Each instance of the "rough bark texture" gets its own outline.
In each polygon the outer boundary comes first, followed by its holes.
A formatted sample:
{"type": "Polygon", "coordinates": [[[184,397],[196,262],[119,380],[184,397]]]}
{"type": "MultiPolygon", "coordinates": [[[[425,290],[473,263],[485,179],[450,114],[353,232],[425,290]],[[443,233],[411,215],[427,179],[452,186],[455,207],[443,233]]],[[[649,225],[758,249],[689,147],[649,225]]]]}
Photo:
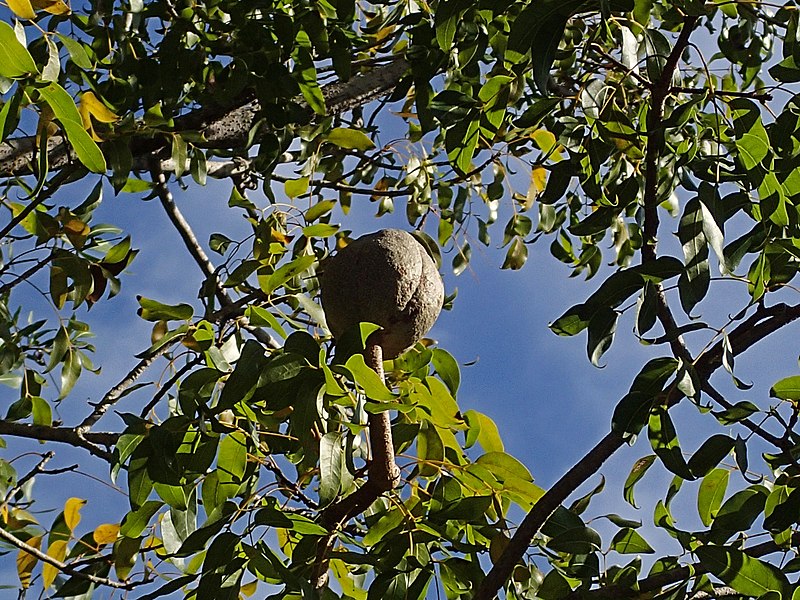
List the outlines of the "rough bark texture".
{"type": "Polygon", "coordinates": [[[432,326],[440,312],[444,297],[444,287],[436,266],[421,244],[410,234],[401,230],[387,229],[358,238],[326,262],[321,281],[321,298],[327,321],[333,335],[337,338],[360,322],[372,322],[384,328],[373,334],[374,342],[381,346],[385,359],[394,358],[417,342],[432,326]]]}
{"type": "MultiPolygon", "coordinates": [[[[202,133],[204,140],[195,145],[206,148],[236,149],[243,146],[261,110],[261,105],[257,99],[253,99],[240,106],[221,109],[199,109],[175,120],[175,132],[189,131],[202,133]]],[[[408,69],[408,63],[401,58],[363,74],[357,75],[347,82],[331,84],[323,88],[328,114],[340,114],[356,107],[361,106],[393,89],[408,69]]],[[[31,174],[36,161],[36,140],[34,136],[13,138],[0,144],[0,177],[31,174]]],[[[130,138],[130,146],[134,160],[134,167],[141,170],[148,168],[151,156],[160,154],[170,148],[168,136],[154,136],[152,131],[147,130],[130,138]]],[[[53,135],[47,142],[50,170],[58,170],[76,159],[63,135],[53,135]]],[[[297,98],[296,103],[307,106],[305,100],[297,98]]],[[[313,116],[309,108],[309,119],[313,116]]]]}

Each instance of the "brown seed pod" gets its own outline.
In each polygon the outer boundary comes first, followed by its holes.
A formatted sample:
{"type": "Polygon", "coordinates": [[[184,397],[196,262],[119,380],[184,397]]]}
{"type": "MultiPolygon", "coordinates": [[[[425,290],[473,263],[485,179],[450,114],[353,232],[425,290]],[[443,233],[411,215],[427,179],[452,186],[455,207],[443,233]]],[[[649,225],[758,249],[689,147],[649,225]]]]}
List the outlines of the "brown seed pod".
{"type": "Polygon", "coordinates": [[[379,325],[384,329],[374,333],[386,359],[394,358],[417,342],[432,327],[442,307],[444,296],[444,286],[435,264],[421,244],[410,233],[395,229],[386,229],[358,238],[325,262],[321,281],[321,298],[328,325],[335,338],[339,338],[344,332],[361,322],[370,322],[379,325]]]}

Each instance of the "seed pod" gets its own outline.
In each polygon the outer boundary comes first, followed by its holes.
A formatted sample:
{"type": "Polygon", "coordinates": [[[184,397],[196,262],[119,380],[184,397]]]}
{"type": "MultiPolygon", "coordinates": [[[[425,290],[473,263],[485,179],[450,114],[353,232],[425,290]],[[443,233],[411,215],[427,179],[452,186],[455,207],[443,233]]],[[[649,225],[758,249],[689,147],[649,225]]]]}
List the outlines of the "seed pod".
{"type": "Polygon", "coordinates": [[[410,233],[395,229],[386,229],[357,239],[326,261],[321,279],[321,298],[328,325],[335,338],[339,338],[344,332],[361,322],[375,323],[383,328],[373,334],[386,359],[394,358],[420,340],[433,325],[442,307],[444,296],[444,286],[435,264],[421,244],[410,233]]]}

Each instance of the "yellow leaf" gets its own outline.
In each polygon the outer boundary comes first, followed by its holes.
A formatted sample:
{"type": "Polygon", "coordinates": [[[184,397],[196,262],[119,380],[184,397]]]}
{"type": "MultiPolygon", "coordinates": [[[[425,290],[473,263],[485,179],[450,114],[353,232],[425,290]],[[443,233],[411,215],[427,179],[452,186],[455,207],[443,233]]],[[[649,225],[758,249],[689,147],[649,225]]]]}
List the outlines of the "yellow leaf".
{"type": "MultiPolygon", "coordinates": [[[[46,554],[60,562],[63,562],[67,552],[67,540],[57,540],[50,543],[46,554]]],[[[44,563],[42,576],[43,578],[43,589],[48,589],[59,572],[58,568],[48,563],[44,563]]]]}
{"type": "Polygon", "coordinates": [[[240,591],[245,597],[249,597],[253,595],[257,588],[258,581],[256,580],[251,582],[240,587],[240,591]]]}
{"type": "Polygon", "coordinates": [[[81,508],[88,502],[85,500],[73,497],[66,501],[64,509],[64,519],[66,524],[70,531],[73,531],[79,523],[81,519],[79,512],[81,508]]]}
{"type": "Polygon", "coordinates": [[[537,193],[541,193],[545,189],[547,176],[547,170],[541,166],[537,166],[532,169],[532,183],[537,193]]]}
{"type": "Polygon", "coordinates": [[[117,539],[120,528],[120,526],[116,524],[102,524],[97,527],[93,533],[93,539],[98,544],[105,544],[114,543],[117,539]]]}
{"type": "MultiPolygon", "coordinates": [[[[16,562],[19,579],[23,588],[28,588],[31,581],[32,572],[38,562],[38,558],[21,549],[17,556],[16,562]]],[[[29,545],[37,549],[41,547],[42,536],[37,536],[26,541],[29,545]]]]}
{"type": "Polygon", "coordinates": [[[118,120],[120,118],[115,113],[108,108],[97,98],[93,92],[88,91],[81,95],[81,106],[85,106],[86,109],[93,118],[102,123],[112,123],[118,120]]]}
{"type": "Polygon", "coordinates": [[[51,14],[58,15],[65,14],[69,14],[71,11],[70,7],[62,0],[32,0],[33,7],[38,10],[43,10],[51,14]]]}
{"type": "Polygon", "coordinates": [[[543,129],[539,129],[530,134],[530,136],[541,150],[543,154],[555,160],[560,160],[562,157],[561,150],[561,146],[557,144],[556,137],[552,132],[543,129]]]}
{"type": "Polygon", "coordinates": [[[30,0],[7,0],[8,6],[17,17],[24,19],[31,19],[35,18],[36,14],[31,4],[30,0]]]}

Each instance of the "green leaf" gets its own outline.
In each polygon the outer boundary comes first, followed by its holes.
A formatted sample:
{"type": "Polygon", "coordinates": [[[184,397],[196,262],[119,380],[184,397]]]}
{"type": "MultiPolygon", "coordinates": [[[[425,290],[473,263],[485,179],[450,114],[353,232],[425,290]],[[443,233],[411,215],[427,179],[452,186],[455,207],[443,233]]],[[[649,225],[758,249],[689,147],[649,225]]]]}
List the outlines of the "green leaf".
{"type": "Polygon", "coordinates": [[[0,21],[0,76],[12,79],[29,75],[38,72],[34,61],[31,55],[28,51],[18,40],[12,27],[4,21],[0,21]]]}
{"type": "Polygon", "coordinates": [[[334,200],[323,200],[318,202],[309,208],[304,214],[305,222],[312,223],[321,217],[329,213],[336,205],[338,203],[334,200]]]}
{"type": "Polygon", "coordinates": [[[785,400],[794,401],[792,402],[800,401],[800,376],[791,376],[780,380],[773,385],[770,389],[770,396],[785,400]]]}
{"type": "Polygon", "coordinates": [[[285,193],[288,198],[293,199],[305,194],[308,190],[309,186],[309,178],[304,176],[297,179],[289,180],[285,181],[284,186],[285,193]]]}
{"type": "Polygon", "coordinates": [[[634,488],[637,482],[641,480],[658,457],[654,455],[648,455],[636,461],[633,466],[624,484],[624,498],[633,508],[638,508],[635,502],[634,495],[634,488]]]}
{"type": "Polygon", "coordinates": [[[738,549],[727,546],[720,546],[704,545],[695,549],[695,553],[703,567],[740,593],[747,596],[758,597],[768,592],[777,591],[788,597],[789,591],[789,583],[785,576],[777,567],[753,557],[738,549]]]}
{"type": "Polygon", "coordinates": [[[192,306],[184,303],[176,305],[167,305],[138,295],[137,299],[140,305],[140,309],[137,312],[139,316],[148,321],[190,320],[195,312],[192,306]]]}
{"type": "Polygon", "coordinates": [[[323,223],[319,223],[302,228],[303,235],[308,238],[325,238],[335,234],[339,230],[339,226],[323,223]]]}
{"type": "Polygon", "coordinates": [[[686,480],[693,480],[694,478],[683,456],[672,420],[669,415],[668,410],[665,406],[658,406],[652,412],[649,420],[648,435],[653,449],[668,470],[686,480]]]}
{"type": "Polygon", "coordinates": [[[533,477],[527,468],[518,460],[512,456],[504,452],[489,452],[479,457],[475,462],[489,470],[501,483],[506,480],[514,478],[529,482],[533,482],[533,477]]]}
{"type": "Polygon", "coordinates": [[[84,45],[75,39],[68,36],[57,33],[56,34],[67,50],[73,63],[80,68],[87,70],[91,69],[93,66],[84,45]]]}
{"type": "Polygon", "coordinates": [[[240,356],[233,371],[226,381],[219,399],[217,412],[232,408],[239,402],[246,402],[251,398],[262,371],[267,366],[267,360],[263,347],[257,342],[253,340],[247,340],[242,348],[240,356]]]}
{"type": "Polygon", "coordinates": [[[419,461],[419,474],[423,477],[434,477],[438,475],[444,461],[444,446],[442,438],[436,426],[428,422],[423,423],[416,441],[417,449],[417,454],[419,461]]]}
{"type": "Polygon", "coordinates": [[[464,416],[469,428],[477,428],[477,435],[476,439],[486,454],[501,453],[504,451],[504,446],[498,430],[497,426],[491,418],[484,414],[470,408],[464,416]]]}
{"type": "Polygon", "coordinates": [[[320,506],[326,506],[334,500],[341,490],[342,478],[342,472],[347,469],[345,462],[345,457],[342,445],[342,434],[338,432],[329,432],[320,439],[320,463],[320,483],[319,488],[320,506]]]}
{"type": "Polygon", "coordinates": [[[679,225],[678,236],[682,245],[686,269],[679,277],[678,286],[680,299],[684,312],[688,315],[700,301],[704,298],[708,291],[710,282],[710,275],[708,258],[709,254],[703,227],[703,213],[699,199],[693,198],[687,203],[679,225]]]}
{"type": "Polygon", "coordinates": [[[247,465],[248,443],[247,435],[240,431],[236,431],[222,438],[219,447],[219,454],[217,460],[217,473],[224,497],[229,498],[234,496],[243,480],[247,465]]]}
{"type": "Polygon", "coordinates": [[[271,274],[262,289],[265,293],[270,294],[279,288],[292,278],[296,277],[305,271],[316,262],[316,257],[312,255],[303,255],[280,267],[271,274]]]}
{"type": "Polygon", "coordinates": [[[134,538],[140,536],[144,530],[149,524],[150,520],[164,504],[162,501],[150,500],[143,503],[140,508],[126,514],[122,522],[120,529],[120,535],[125,537],[134,538]]]}
{"type": "Polygon", "coordinates": [[[730,471],[726,469],[715,468],[709,472],[704,476],[699,488],[697,502],[698,512],[702,522],[706,527],[710,526],[720,507],[724,498],[726,492],[730,474],[730,471]]]}
{"type": "Polygon", "coordinates": [[[612,540],[610,549],[622,554],[650,554],[656,552],[644,538],[633,529],[629,528],[624,528],[617,532],[612,540]]]}
{"type": "Polygon", "coordinates": [[[454,125],[447,129],[445,136],[445,144],[451,164],[461,173],[469,173],[472,169],[472,159],[478,144],[480,128],[480,120],[476,117],[474,118],[461,120],[454,125]]]}
{"type": "Polygon", "coordinates": [[[100,149],[84,128],[77,108],[71,96],[58,83],[52,82],[46,86],[37,88],[43,99],[49,104],[62,127],[79,160],[90,170],[97,173],[104,173],[106,169],[105,159],[100,149]]]}
{"type": "Polygon", "coordinates": [[[460,372],[458,364],[454,357],[450,353],[443,349],[435,347],[432,351],[432,363],[437,374],[447,386],[452,395],[456,396],[460,383],[460,372]]]}
{"type": "Polygon", "coordinates": [[[719,464],[719,462],[729,455],[735,444],[735,440],[727,435],[721,434],[715,434],[703,442],[701,446],[692,456],[688,462],[689,468],[695,477],[703,477],[719,464]]]}
{"type": "Polygon", "coordinates": [[[369,150],[375,147],[373,141],[362,131],[357,129],[343,128],[334,128],[326,136],[327,141],[341,148],[358,150],[363,151],[369,150]]]}
{"type": "Polygon", "coordinates": [[[354,380],[364,391],[364,392],[369,399],[377,401],[392,401],[396,400],[396,395],[389,390],[376,372],[366,365],[363,355],[359,354],[355,354],[348,359],[345,365],[346,369],[351,373],[354,380]]]}
{"type": "Polygon", "coordinates": [[[508,47],[513,53],[508,56],[514,62],[521,62],[522,57],[529,52],[533,63],[533,79],[540,94],[547,96],[547,83],[557,48],[562,38],[569,17],[584,4],[578,0],[544,0],[529,5],[518,15],[514,22],[509,36],[508,47]]]}

